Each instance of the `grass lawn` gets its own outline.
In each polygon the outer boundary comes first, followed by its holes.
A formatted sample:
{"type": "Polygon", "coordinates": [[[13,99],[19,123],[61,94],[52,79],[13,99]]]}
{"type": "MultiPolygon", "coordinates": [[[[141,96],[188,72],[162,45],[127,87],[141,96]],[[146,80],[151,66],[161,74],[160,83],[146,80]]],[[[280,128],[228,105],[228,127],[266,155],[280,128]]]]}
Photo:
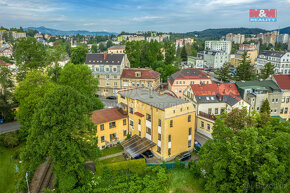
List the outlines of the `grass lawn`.
{"type": "Polygon", "coordinates": [[[105,156],[121,152],[123,151],[123,147],[120,145],[118,145],[111,148],[107,148],[102,150],[101,149],[102,157],[105,156]]]}
{"type": "Polygon", "coordinates": [[[193,177],[188,169],[170,169],[172,170],[167,170],[169,187],[169,192],[176,193],[200,193],[204,192],[201,186],[200,187],[200,183],[199,179],[196,179],[193,177]]]}
{"type": "Polygon", "coordinates": [[[124,157],[122,156],[124,155],[119,155],[121,156],[115,156],[117,157],[110,158],[100,161],[101,163],[105,165],[106,164],[118,162],[123,161],[125,161],[124,157]]]}
{"type": "Polygon", "coordinates": [[[15,170],[16,164],[12,157],[17,148],[11,149],[6,148],[2,146],[0,146],[0,192],[11,193],[16,191],[16,187],[15,186],[17,178],[16,180],[15,170]]]}

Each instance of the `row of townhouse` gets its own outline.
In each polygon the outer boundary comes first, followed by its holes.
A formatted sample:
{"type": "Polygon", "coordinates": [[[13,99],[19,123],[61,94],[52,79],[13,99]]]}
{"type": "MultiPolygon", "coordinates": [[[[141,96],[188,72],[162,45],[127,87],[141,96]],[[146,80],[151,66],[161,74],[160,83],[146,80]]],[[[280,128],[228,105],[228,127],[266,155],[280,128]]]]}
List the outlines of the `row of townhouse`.
{"type": "Polygon", "coordinates": [[[256,67],[259,73],[264,66],[264,65],[269,62],[273,64],[275,67],[275,73],[290,74],[290,52],[284,52],[272,51],[268,51],[264,50],[266,51],[262,51],[259,55],[256,62],[256,67]]]}
{"type": "Polygon", "coordinates": [[[108,53],[87,54],[85,64],[89,66],[92,70],[95,77],[99,79],[99,91],[96,93],[102,96],[117,96],[117,92],[122,89],[125,89],[135,87],[143,87],[155,89],[158,89],[160,85],[160,73],[157,72],[149,68],[130,68],[130,63],[128,59],[126,54],[121,54],[111,53],[113,49],[108,53]]]}
{"type": "Polygon", "coordinates": [[[126,152],[133,158],[150,149],[157,158],[166,161],[171,160],[181,153],[193,150],[194,145],[195,127],[195,109],[192,103],[166,94],[161,94],[146,88],[136,88],[119,91],[118,98],[118,103],[119,107],[112,108],[95,111],[92,114],[92,120],[96,126],[98,139],[98,145],[101,149],[116,143],[127,144],[131,142],[131,145],[127,145],[126,152]],[[127,134],[130,134],[131,138],[127,139],[127,134]]]}

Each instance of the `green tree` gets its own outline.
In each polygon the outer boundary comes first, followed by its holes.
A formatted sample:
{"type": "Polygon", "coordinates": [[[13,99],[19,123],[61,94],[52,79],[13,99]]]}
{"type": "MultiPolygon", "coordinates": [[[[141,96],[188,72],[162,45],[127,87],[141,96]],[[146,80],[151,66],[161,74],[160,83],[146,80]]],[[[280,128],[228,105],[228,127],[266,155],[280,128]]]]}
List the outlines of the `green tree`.
{"type": "Polygon", "coordinates": [[[3,64],[0,64],[0,117],[6,119],[4,120],[9,121],[11,120],[7,119],[12,112],[11,111],[11,106],[13,103],[14,98],[13,93],[14,88],[13,75],[13,71],[3,64]]]}
{"type": "Polygon", "coordinates": [[[63,45],[60,44],[56,46],[52,49],[49,49],[48,55],[49,61],[50,59],[51,66],[49,66],[47,70],[48,71],[48,75],[52,78],[53,82],[54,80],[57,84],[58,80],[58,79],[61,69],[60,65],[59,67],[59,62],[67,56],[66,47],[63,45]]]}
{"type": "Polygon", "coordinates": [[[4,135],[4,137],[3,142],[5,146],[11,148],[15,147],[19,145],[19,139],[16,133],[12,132],[14,133],[8,133],[4,135]]]}
{"type": "Polygon", "coordinates": [[[0,56],[0,60],[5,61],[7,63],[13,64],[13,61],[8,57],[4,56],[0,56]]]}
{"type": "Polygon", "coordinates": [[[113,40],[108,40],[106,46],[108,48],[109,48],[114,45],[112,41],[113,40]]]}
{"type": "Polygon", "coordinates": [[[266,113],[266,114],[270,115],[270,110],[271,112],[270,105],[268,99],[267,100],[266,98],[262,104],[261,109],[261,113],[266,113]]]}
{"type": "Polygon", "coordinates": [[[173,64],[174,60],[175,60],[175,56],[176,52],[175,46],[174,44],[170,42],[166,42],[165,45],[165,64],[173,64]]]}
{"type": "Polygon", "coordinates": [[[30,127],[31,127],[33,114],[35,113],[35,110],[38,103],[42,100],[46,93],[52,91],[50,90],[54,89],[55,85],[46,74],[36,70],[33,70],[27,74],[26,78],[23,81],[19,82],[18,86],[16,87],[15,94],[16,99],[19,103],[19,108],[17,112],[17,119],[21,125],[20,132],[21,137],[24,139],[28,136],[30,127]]]}
{"type": "Polygon", "coordinates": [[[250,60],[248,59],[247,54],[248,53],[244,53],[242,56],[242,59],[239,66],[238,65],[237,70],[236,79],[238,80],[242,80],[247,81],[254,80],[256,79],[256,75],[254,66],[252,65],[250,60]]]}
{"type": "Polygon", "coordinates": [[[82,46],[78,46],[74,48],[71,48],[71,62],[75,64],[84,64],[86,59],[86,54],[88,53],[88,49],[82,46]]]}
{"type": "Polygon", "coordinates": [[[274,64],[273,66],[271,62],[267,62],[264,67],[265,68],[261,69],[261,72],[260,77],[263,79],[267,79],[269,76],[274,74],[276,72],[274,71],[275,67],[274,64]]]}
{"type": "Polygon", "coordinates": [[[102,43],[100,43],[99,46],[99,51],[102,52],[106,51],[107,50],[106,46],[102,43]]]}
{"type": "Polygon", "coordinates": [[[183,46],[181,50],[181,54],[180,54],[182,61],[187,61],[187,55],[185,46],[183,46]]]}
{"type": "Polygon", "coordinates": [[[31,127],[31,133],[28,138],[24,152],[20,155],[23,161],[23,170],[32,174],[38,165],[45,161],[48,156],[51,159],[56,177],[56,189],[60,192],[72,192],[72,190],[82,186],[87,183],[87,182],[92,175],[90,171],[84,167],[84,163],[89,160],[95,160],[99,154],[97,143],[96,130],[90,119],[90,109],[88,99],[72,88],[65,86],[58,86],[51,92],[47,93],[43,99],[38,105],[34,115],[31,127]]]}
{"type": "Polygon", "coordinates": [[[96,79],[93,75],[91,70],[88,66],[84,65],[75,65],[71,63],[69,63],[65,65],[65,66],[62,70],[59,79],[59,84],[69,86],[76,90],[88,98],[92,105],[91,110],[101,109],[104,107],[103,104],[95,95],[98,89],[98,79],[96,79]]]}
{"type": "MultiPolygon", "coordinates": [[[[256,113],[250,116],[254,124],[246,126],[239,130],[234,130],[231,126],[227,126],[227,121],[222,117],[217,119],[214,125],[212,135],[214,140],[209,140],[204,144],[199,153],[199,158],[198,165],[201,169],[205,180],[205,190],[208,192],[283,192],[288,189],[290,184],[289,180],[290,174],[284,171],[289,171],[290,167],[289,154],[290,148],[289,141],[290,139],[289,122],[282,122],[276,118],[269,119],[269,121],[259,126],[258,122],[261,115],[256,113]],[[272,183],[273,186],[264,187],[272,183]]],[[[233,115],[224,115],[228,117],[233,115]]]]}
{"type": "Polygon", "coordinates": [[[224,63],[222,67],[223,68],[217,69],[218,70],[214,73],[218,76],[217,79],[223,82],[229,82],[232,77],[232,72],[228,69],[230,68],[230,64],[226,63],[224,63]]]}
{"type": "Polygon", "coordinates": [[[21,38],[16,40],[14,47],[14,53],[13,55],[16,61],[16,65],[17,65],[19,70],[18,79],[20,81],[24,79],[27,72],[33,69],[41,69],[47,65],[49,61],[48,59],[47,61],[47,53],[45,48],[43,44],[39,43],[36,39],[31,37],[26,37],[28,38],[21,38]]]}
{"type": "Polygon", "coordinates": [[[95,44],[93,44],[91,50],[92,53],[97,53],[98,51],[98,46],[95,44]]]}

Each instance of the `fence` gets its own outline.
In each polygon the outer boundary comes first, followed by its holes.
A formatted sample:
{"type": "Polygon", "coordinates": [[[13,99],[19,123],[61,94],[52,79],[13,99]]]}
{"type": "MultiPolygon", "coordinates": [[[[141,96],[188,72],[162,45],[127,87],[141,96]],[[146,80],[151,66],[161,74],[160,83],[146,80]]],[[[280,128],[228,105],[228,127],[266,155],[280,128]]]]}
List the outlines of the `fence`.
{"type": "MultiPolygon", "coordinates": [[[[164,166],[168,169],[172,169],[177,167],[177,163],[175,162],[168,162],[164,163],[146,163],[148,167],[149,166],[164,166]]],[[[187,168],[189,163],[189,161],[181,161],[178,163],[182,166],[184,166],[184,168],[187,168]]]]}

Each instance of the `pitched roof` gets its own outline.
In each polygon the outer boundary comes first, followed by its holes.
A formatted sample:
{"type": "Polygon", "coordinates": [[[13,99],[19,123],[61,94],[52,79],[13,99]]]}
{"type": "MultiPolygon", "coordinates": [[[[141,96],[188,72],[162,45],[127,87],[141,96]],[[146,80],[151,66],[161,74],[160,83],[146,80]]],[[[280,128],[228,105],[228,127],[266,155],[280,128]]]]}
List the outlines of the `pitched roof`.
{"type": "Polygon", "coordinates": [[[125,49],[125,45],[116,45],[112,46],[109,48],[107,49],[125,49]]]}
{"type": "Polygon", "coordinates": [[[169,79],[170,84],[171,84],[177,79],[181,80],[184,79],[209,79],[209,78],[206,74],[206,73],[201,70],[192,68],[185,68],[187,69],[183,69],[171,75],[169,79]]]}
{"type": "Polygon", "coordinates": [[[290,75],[282,74],[276,74],[275,76],[274,74],[274,79],[275,79],[277,83],[280,88],[280,89],[285,90],[290,90],[290,75]]]}
{"type": "Polygon", "coordinates": [[[209,84],[201,85],[195,84],[197,85],[191,85],[191,88],[195,96],[197,103],[216,103],[223,102],[228,104],[232,106],[241,100],[241,98],[237,88],[235,84],[233,83],[225,83],[220,85],[216,84],[209,84]]]}
{"type": "Polygon", "coordinates": [[[256,80],[254,81],[237,81],[236,84],[239,89],[249,89],[260,90],[267,91],[271,93],[275,91],[279,92],[281,91],[277,84],[272,80],[256,80]]]}
{"type": "Polygon", "coordinates": [[[107,122],[109,122],[121,119],[126,118],[129,116],[122,113],[120,112],[118,107],[114,107],[116,108],[110,108],[94,111],[92,113],[92,120],[94,124],[99,124],[107,122]]]}
{"type": "Polygon", "coordinates": [[[240,95],[236,86],[234,83],[225,83],[221,84],[206,84],[202,85],[196,84],[191,85],[192,91],[193,91],[195,96],[210,95],[214,95],[218,94],[223,95],[231,95],[229,94],[236,95],[240,95]]]}
{"type": "Polygon", "coordinates": [[[285,53],[286,52],[273,51],[265,50],[261,52],[260,55],[270,56],[273,57],[277,57],[281,58],[285,53]]]}
{"type": "Polygon", "coordinates": [[[159,77],[160,77],[160,73],[159,73],[155,71],[150,68],[127,68],[129,69],[124,69],[122,73],[121,78],[130,78],[135,79],[133,78],[140,79],[155,79],[159,77]],[[141,74],[141,76],[140,77],[136,77],[135,74],[136,72],[140,72],[141,74]]]}
{"type": "Polygon", "coordinates": [[[118,93],[123,96],[126,97],[136,100],[138,100],[155,107],[160,109],[164,110],[171,107],[176,106],[181,104],[190,103],[189,101],[186,101],[182,99],[176,98],[166,94],[162,94],[162,95],[157,92],[151,90],[146,88],[136,88],[134,89],[130,89],[119,91],[118,93]]]}
{"type": "Polygon", "coordinates": [[[87,54],[86,56],[86,60],[85,64],[96,64],[113,65],[121,65],[123,58],[126,55],[124,54],[117,54],[101,53],[97,53],[95,54],[87,54]]]}

